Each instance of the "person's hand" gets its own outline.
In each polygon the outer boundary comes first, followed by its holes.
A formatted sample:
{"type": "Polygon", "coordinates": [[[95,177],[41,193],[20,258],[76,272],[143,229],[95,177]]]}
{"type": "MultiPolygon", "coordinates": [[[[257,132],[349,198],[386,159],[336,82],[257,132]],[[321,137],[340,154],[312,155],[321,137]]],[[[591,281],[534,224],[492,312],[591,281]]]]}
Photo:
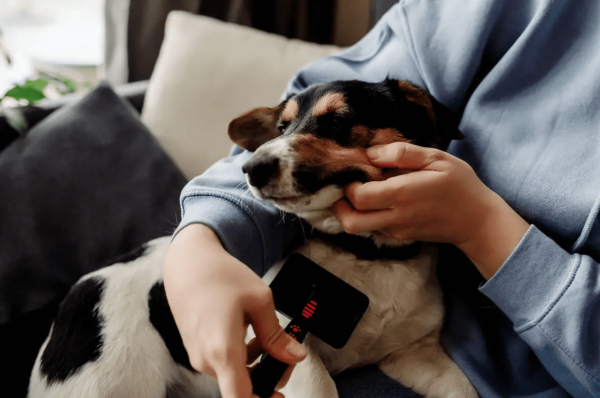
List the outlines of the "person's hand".
{"type": "MultiPolygon", "coordinates": [[[[304,347],[284,332],[279,325],[275,312],[271,290],[253,271],[226,252],[217,237],[211,229],[200,224],[193,224],[181,230],[174,239],[166,257],[164,281],[167,298],[193,368],[198,371],[217,378],[223,398],[250,398],[253,394],[247,364],[252,362],[263,350],[277,359],[293,365],[303,359],[306,354],[304,347]],[[244,342],[248,324],[252,324],[257,337],[247,347],[244,342]]],[[[273,397],[282,397],[278,392],[273,397]]]]}
{"type": "Polygon", "coordinates": [[[443,151],[402,143],[385,145],[368,148],[367,155],[372,163],[379,167],[415,171],[391,177],[383,181],[350,184],[344,191],[348,200],[342,199],[334,204],[334,212],[347,233],[354,233],[377,230],[398,240],[411,240],[455,244],[470,258],[486,278],[491,277],[515,248],[530,226],[496,194],[484,185],[467,163],[443,151]]]}

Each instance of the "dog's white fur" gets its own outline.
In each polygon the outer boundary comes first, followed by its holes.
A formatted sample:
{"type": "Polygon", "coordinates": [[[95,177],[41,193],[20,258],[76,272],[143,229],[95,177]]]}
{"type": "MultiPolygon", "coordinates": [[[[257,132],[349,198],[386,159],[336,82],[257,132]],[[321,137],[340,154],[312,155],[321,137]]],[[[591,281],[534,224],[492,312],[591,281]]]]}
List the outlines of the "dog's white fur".
{"type": "Polygon", "coordinates": [[[336,397],[330,392],[333,381],[321,374],[324,368],[329,374],[334,375],[346,369],[377,363],[386,374],[427,397],[477,397],[476,393],[467,378],[458,367],[444,352],[439,343],[439,335],[442,324],[443,310],[441,294],[435,275],[435,264],[437,260],[437,249],[431,245],[424,247],[417,257],[402,261],[380,260],[361,260],[348,253],[343,253],[315,239],[298,251],[366,294],[370,299],[369,307],[347,345],[339,350],[332,348],[316,338],[307,337],[306,345],[310,347],[309,356],[317,356],[307,361],[310,367],[298,365],[288,385],[283,391],[286,397],[336,397]],[[321,384],[321,388],[311,387],[316,392],[311,395],[305,394],[302,387],[310,384],[321,384]],[[324,366],[314,366],[320,360],[324,366]]]}
{"type": "MultiPolygon", "coordinates": [[[[444,312],[441,293],[435,274],[437,251],[434,245],[424,245],[417,257],[406,260],[361,260],[351,254],[330,246],[317,239],[309,239],[298,251],[367,295],[370,301],[369,307],[346,346],[338,350],[309,335],[306,340],[308,358],[296,366],[288,384],[282,391],[287,398],[337,398],[337,391],[331,376],[344,370],[369,364],[377,364],[387,375],[428,398],[475,398],[477,393],[465,375],[443,350],[439,342],[444,312]]],[[[148,319],[148,292],[155,282],[162,280],[162,264],[169,242],[168,237],[153,241],[148,254],[126,265],[118,264],[100,270],[82,278],[98,277],[105,280],[105,288],[98,310],[106,321],[103,330],[104,344],[102,355],[64,382],[48,386],[40,371],[40,357],[47,343],[41,349],[34,368],[30,384],[29,397],[72,398],[102,398],[125,397],[164,398],[167,385],[179,384],[182,397],[218,397],[217,384],[207,376],[193,373],[175,363],[160,336],[148,319]]],[[[292,175],[296,157],[285,139],[277,139],[260,147],[256,153],[267,151],[272,155],[280,156],[282,168],[279,179],[258,190],[250,185],[250,190],[256,197],[269,200],[282,210],[292,212],[304,218],[315,228],[328,233],[344,232],[331,210],[331,205],[343,195],[339,187],[326,187],[312,195],[304,195],[296,188],[292,175]]],[[[409,243],[393,241],[378,235],[366,234],[377,243],[397,246],[409,243]]]]}
{"type": "Polygon", "coordinates": [[[153,285],[163,280],[163,265],[165,255],[170,243],[170,237],[162,237],[148,243],[149,247],[145,255],[129,263],[113,265],[88,274],[80,279],[78,283],[91,278],[98,278],[104,281],[104,288],[98,308],[99,313],[105,320],[102,329],[103,344],[101,356],[95,361],[89,362],[64,382],[58,382],[48,385],[45,377],[40,373],[41,356],[49,341],[49,336],[41,348],[35,363],[30,381],[28,398],[117,398],[121,397],[142,398],[165,398],[167,386],[177,386],[180,390],[180,397],[215,397],[219,395],[217,386],[213,379],[206,375],[191,372],[175,363],[161,337],[149,320],[148,301],[148,294],[153,285]]]}

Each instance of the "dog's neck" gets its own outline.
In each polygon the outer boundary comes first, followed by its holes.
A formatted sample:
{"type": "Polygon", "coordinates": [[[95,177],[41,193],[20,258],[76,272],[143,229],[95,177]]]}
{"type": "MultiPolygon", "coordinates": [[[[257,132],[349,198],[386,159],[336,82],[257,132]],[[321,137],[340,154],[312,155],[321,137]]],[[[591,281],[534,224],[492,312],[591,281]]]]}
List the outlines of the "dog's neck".
{"type": "Polygon", "coordinates": [[[415,257],[420,251],[422,245],[421,242],[415,242],[407,245],[391,247],[392,246],[378,246],[372,239],[346,233],[334,234],[335,235],[324,233],[318,230],[314,230],[311,237],[319,239],[328,244],[350,253],[363,260],[396,260],[400,261],[415,257]]]}
{"type": "Polygon", "coordinates": [[[375,231],[361,233],[354,235],[346,233],[330,208],[327,209],[296,214],[304,220],[312,227],[313,231],[312,236],[351,253],[362,259],[392,259],[401,260],[413,257],[418,254],[421,246],[420,242],[408,241],[399,241],[375,231]]]}

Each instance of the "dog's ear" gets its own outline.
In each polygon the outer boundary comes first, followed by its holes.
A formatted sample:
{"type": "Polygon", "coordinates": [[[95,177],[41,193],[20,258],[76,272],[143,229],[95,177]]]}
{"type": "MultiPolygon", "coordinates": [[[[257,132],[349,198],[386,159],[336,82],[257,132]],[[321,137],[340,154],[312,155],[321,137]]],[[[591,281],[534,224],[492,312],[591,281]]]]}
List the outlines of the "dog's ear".
{"type": "Polygon", "coordinates": [[[266,142],[280,136],[281,134],[277,127],[277,123],[282,110],[285,105],[285,101],[273,108],[263,107],[255,109],[242,115],[231,121],[228,127],[228,133],[231,140],[240,147],[249,151],[254,151],[260,146],[266,142]]]}
{"type": "Polygon", "coordinates": [[[427,91],[407,81],[400,80],[395,82],[403,95],[404,99],[422,107],[431,122],[433,129],[429,138],[429,144],[435,148],[446,150],[452,140],[456,140],[464,138],[463,134],[458,129],[459,120],[450,109],[439,102],[427,91]]]}
{"type": "Polygon", "coordinates": [[[432,146],[438,149],[446,150],[452,140],[459,140],[464,138],[464,136],[458,128],[459,120],[449,108],[440,103],[430,95],[433,112],[435,116],[434,124],[435,128],[432,146]]]}

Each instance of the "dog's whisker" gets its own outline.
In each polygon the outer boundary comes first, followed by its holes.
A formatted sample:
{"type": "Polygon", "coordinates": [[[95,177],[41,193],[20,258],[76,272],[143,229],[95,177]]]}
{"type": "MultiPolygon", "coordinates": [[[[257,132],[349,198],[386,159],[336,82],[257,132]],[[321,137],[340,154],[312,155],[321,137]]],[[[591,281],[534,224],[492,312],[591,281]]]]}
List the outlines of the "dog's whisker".
{"type": "Polygon", "coordinates": [[[249,189],[247,189],[243,192],[242,197],[249,196],[247,197],[252,198],[252,195],[249,189]]]}
{"type": "Polygon", "coordinates": [[[285,223],[285,218],[287,214],[288,213],[283,210],[279,209],[279,214],[280,212],[281,220],[276,224],[278,225],[282,223],[286,224],[285,223]]]}
{"type": "Polygon", "coordinates": [[[306,233],[302,219],[299,218],[301,217],[297,217],[292,221],[298,221],[300,224],[302,231],[303,235],[304,243],[306,243],[307,239],[306,233]]]}

